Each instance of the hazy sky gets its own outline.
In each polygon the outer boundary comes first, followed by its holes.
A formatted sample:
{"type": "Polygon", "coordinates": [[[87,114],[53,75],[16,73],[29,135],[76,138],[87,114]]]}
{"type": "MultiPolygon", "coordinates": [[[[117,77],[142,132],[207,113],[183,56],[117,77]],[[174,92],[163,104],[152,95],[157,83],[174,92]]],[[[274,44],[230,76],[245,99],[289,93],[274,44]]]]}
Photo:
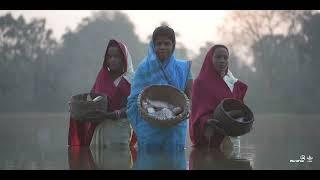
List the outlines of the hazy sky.
{"type": "MultiPolygon", "coordinates": [[[[156,26],[158,26],[162,21],[166,21],[177,32],[181,34],[177,41],[183,43],[186,47],[190,49],[195,53],[197,53],[200,46],[204,45],[205,41],[212,41],[217,40],[216,29],[217,25],[223,22],[223,18],[227,11],[219,10],[144,10],[120,10],[127,14],[135,26],[135,31],[142,41],[146,42],[147,36],[151,34],[156,26]]],[[[0,15],[4,15],[5,13],[10,12],[16,17],[21,14],[29,20],[34,17],[45,17],[47,20],[47,27],[53,29],[54,35],[58,40],[65,31],[68,26],[72,31],[83,18],[91,15],[93,11],[91,10],[11,10],[1,10],[0,15]]]]}

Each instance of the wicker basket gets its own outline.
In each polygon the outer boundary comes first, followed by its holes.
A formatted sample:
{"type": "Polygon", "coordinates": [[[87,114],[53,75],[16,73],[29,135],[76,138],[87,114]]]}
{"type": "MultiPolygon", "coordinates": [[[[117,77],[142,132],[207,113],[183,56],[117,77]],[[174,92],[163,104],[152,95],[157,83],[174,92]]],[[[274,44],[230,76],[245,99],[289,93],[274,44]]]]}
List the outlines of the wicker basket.
{"type": "Polygon", "coordinates": [[[223,128],[226,131],[227,135],[234,137],[243,135],[249,132],[252,128],[253,123],[254,121],[254,117],[252,111],[249,109],[250,108],[238,100],[230,98],[225,98],[227,99],[222,100],[215,110],[213,114],[213,118],[219,121],[219,127],[223,128]],[[245,120],[241,122],[236,120],[235,117],[232,117],[229,112],[233,110],[241,110],[242,114],[244,115],[240,116],[245,118],[245,120]]]}
{"type": "Polygon", "coordinates": [[[147,87],[139,94],[137,102],[138,104],[138,108],[141,116],[148,122],[158,127],[166,127],[175,125],[186,119],[188,117],[189,109],[189,100],[185,93],[170,85],[152,85],[147,87]],[[179,115],[163,120],[164,119],[161,120],[156,117],[149,115],[146,109],[143,108],[142,103],[146,98],[150,99],[151,100],[156,100],[166,102],[172,104],[172,105],[181,107],[183,109],[181,113],[179,115]]]}
{"type": "Polygon", "coordinates": [[[84,93],[85,94],[80,94],[72,96],[71,98],[70,105],[70,109],[71,117],[75,119],[80,121],[85,120],[97,120],[101,119],[104,112],[107,112],[108,99],[105,95],[98,93],[84,93]],[[98,101],[94,102],[95,101],[87,101],[87,98],[88,94],[90,94],[91,98],[93,99],[97,97],[98,96],[102,96],[102,99],[98,101]]]}

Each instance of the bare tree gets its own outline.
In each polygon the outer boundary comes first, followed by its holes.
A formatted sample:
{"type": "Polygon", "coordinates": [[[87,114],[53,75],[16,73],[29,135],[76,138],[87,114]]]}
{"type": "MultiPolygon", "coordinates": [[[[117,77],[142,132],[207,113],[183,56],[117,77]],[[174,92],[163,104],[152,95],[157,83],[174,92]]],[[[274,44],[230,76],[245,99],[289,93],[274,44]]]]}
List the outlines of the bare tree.
{"type": "Polygon", "coordinates": [[[276,34],[289,35],[299,33],[301,27],[301,23],[302,19],[314,11],[298,10],[252,10],[244,11],[236,10],[228,13],[224,21],[225,23],[221,26],[219,28],[220,37],[230,46],[237,50],[236,52],[240,59],[250,64],[253,62],[252,55],[252,45],[259,41],[266,35],[278,35],[276,34]]]}

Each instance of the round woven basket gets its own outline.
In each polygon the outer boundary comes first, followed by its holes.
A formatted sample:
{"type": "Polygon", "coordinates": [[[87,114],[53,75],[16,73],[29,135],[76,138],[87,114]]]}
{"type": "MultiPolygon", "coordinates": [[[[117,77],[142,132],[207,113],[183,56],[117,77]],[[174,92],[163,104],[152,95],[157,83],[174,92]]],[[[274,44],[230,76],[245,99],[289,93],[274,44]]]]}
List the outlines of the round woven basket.
{"type": "Polygon", "coordinates": [[[215,110],[213,114],[213,118],[219,121],[219,127],[223,128],[227,134],[229,136],[230,136],[234,137],[243,135],[249,132],[252,128],[253,123],[254,121],[254,117],[252,112],[249,107],[244,104],[238,100],[230,98],[225,98],[227,99],[222,100],[215,110]],[[231,115],[230,112],[235,110],[240,110],[242,115],[240,116],[244,118],[244,121],[237,121],[236,118],[231,115]]]}
{"type": "Polygon", "coordinates": [[[146,87],[139,95],[137,101],[140,114],[146,121],[158,127],[166,127],[175,125],[186,119],[188,115],[189,111],[189,100],[185,93],[170,85],[153,85],[146,87]],[[178,115],[172,118],[169,118],[164,120],[160,120],[159,118],[149,115],[146,109],[143,108],[142,103],[146,98],[153,100],[161,101],[169,103],[175,106],[179,106],[179,107],[183,108],[183,112],[178,115]]]}
{"type": "Polygon", "coordinates": [[[104,95],[99,93],[84,93],[72,96],[70,102],[70,109],[71,117],[75,119],[80,121],[85,120],[97,120],[101,119],[103,114],[101,113],[107,112],[108,101],[107,96],[104,95]],[[97,96],[101,96],[103,98],[98,101],[94,102],[95,101],[87,101],[87,98],[88,94],[90,94],[91,98],[93,99],[97,97],[97,96]]]}

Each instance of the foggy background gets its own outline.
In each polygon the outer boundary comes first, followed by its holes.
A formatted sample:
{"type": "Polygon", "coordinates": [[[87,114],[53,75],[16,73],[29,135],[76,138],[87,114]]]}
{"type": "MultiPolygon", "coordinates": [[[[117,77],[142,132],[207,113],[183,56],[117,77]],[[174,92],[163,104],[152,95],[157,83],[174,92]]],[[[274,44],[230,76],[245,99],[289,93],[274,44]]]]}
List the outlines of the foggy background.
{"type": "MultiPolygon", "coordinates": [[[[14,17],[10,12],[0,16],[0,101],[1,130],[0,134],[1,144],[9,143],[18,145],[57,146],[62,143],[66,145],[68,125],[68,109],[67,102],[71,96],[90,91],[97,74],[101,67],[107,43],[110,38],[118,38],[126,44],[132,56],[134,69],[143,58],[147,50],[147,42],[142,42],[134,30],[136,28],[127,14],[119,11],[98,11],[87,17],[82,19],[74,30],[68,29],[60,39],[52,38],[53,30],[47,28],[45,19],[37,18],[27,22],[24,16],[14,17]],[[34,139],[23,139],[32,133],[36,134],[34,139]]],[[[269,138],[276,147],[285,142],[294,144],[299,143],[309,144],[299,147],[284,157],[296,159],[300,153],[317,153],[320,145],[315,139],[320,137],[319,119],[320,84],[318,79],[320,75],[320,16],[319,11],[263,10],[265,11],[228,11],[216,30],[220,38],[219,42],[212,41],[210,37],[196,50],[187,49],[186,45],[177,40],[176,57],[192,60],[192,72],[195,79],[200,70],[206,53],[214,43],[223,43],[229,47],[230,55],[230,68],[234,75],[248,85],[248,90],[244,101],[252,110],[256,116],[255,131],[247,136],[252,137],[251,142],[260,142],[269,138]],[[188,51],[199,52],[190,56],[188,51]]],[[[163,20],[161,24],[167,24],[175,29],[175,25],[163,20]]],[[[196,34],[198,29],[207,27],[195,27],[190,24],[196,34]]],[[[153,31],[149,31],[149,40],[153,31]]],[[[13,153],[9,148],[7,153],[13,153]]],[[[263,151],[257,151],[256,156],[263,151]]],[[[176,32],[179,40],[179,31],[176,32]]],[[[284,151],[290,151],[291,147],[284,151]]],[[[280,147],[279,152],[284,149],[280,147]]]]}
{"type": "MultiPolygon", "coordinates": [[[[62,39],[58,40],[52,37],[53,30],[46,28],[46,19],[35,19],[27,23],[23,15],[15,18],[9,13],[0,16],[0,112],[27,112],[31,111],[56,112],[66,112],[66,102],[73,95],[89,91],[101,66],[107,43],[110,38],[117,38],[126,43],[132,55],[135,68],[145,55],[148,42],[141,42],[137,35],[134,31],[135,27],[126,14],[119,11],[99,11],[83,19],[74,30],[68,30],[62,35],[62,39]]],[[[257,113],[319,113],[319,108],[315,105],[319,102],[320,92],[318,86],[319,50],[320,37],[318,29],[320,25],[320,15],[315,11],[288,11],[266,10],[262,11],[227,11],[222,24],[217,27],[220,39],[219,43],[225,43],[230,49],[231,55],[230,59],[231,69],[235,76],[247,83],[249,87],[245,102],[257,113]]],[[[217,44],[208,37],[207,42],[194,51],[199,53],[190,58],[186,55],[189,50],[182,42],[177,41],[177,57],[192,60],[192,71],[195,79],[200,69],[205,55],[211,45],[217,44]]],[[[189,26],[197,33],[197,28],[205,28],[189,26]]],[[[174,24],[169,24],[174,28],[174,24]]]]}

